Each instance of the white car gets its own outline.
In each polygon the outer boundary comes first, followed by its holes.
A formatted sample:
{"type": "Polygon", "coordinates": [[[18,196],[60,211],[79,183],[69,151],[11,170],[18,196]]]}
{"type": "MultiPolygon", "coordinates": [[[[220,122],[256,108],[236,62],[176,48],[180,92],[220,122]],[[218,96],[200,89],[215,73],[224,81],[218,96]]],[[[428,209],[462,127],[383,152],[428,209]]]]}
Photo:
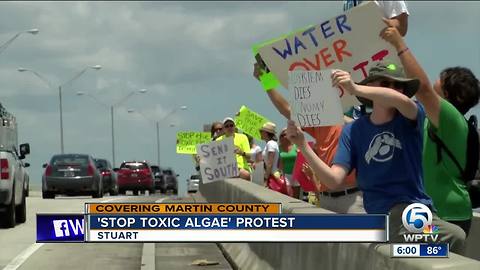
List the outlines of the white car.
{"type": "Polygon", "coordinates": [[[198,191],[199,190],[200,176],[201,175],[191,175],[190,179],[187,179],[187,189],[189,193],[193,193],[198,191]]]}
{"type": "Polygon", "coordinates": [[[0,144],[0,222],[3,227],[11,228],[15,226],[17,222],[23,224],[26,220],[26,197],[28,193],[28,175],[25,170],[24,165],[21,160],[25,158],[25,155],[30,154],[30,149],[29,144],[22,144],[20,147],[20,156],[15,149],[2,148],[0,144]]]}

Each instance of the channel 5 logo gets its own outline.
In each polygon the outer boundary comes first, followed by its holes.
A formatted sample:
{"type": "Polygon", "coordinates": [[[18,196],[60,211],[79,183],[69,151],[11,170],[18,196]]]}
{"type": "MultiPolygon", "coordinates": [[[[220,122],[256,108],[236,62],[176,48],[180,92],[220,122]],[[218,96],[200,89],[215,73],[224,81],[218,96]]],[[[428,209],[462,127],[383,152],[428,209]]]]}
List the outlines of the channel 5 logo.
{"type": "Polygon", "coordinates": [[[405,242],[416,242],[421,240],[427,242],[430,240],[436,241],[438,237],[438,227],[432,224],[432,220],[433,218],[431,210],[425,205],[420,203],[414,203],[407,206],[404,210],[402,214],[402,222],[404,227],[410,232],[415,234],[404,234],[405,242]]]}
{"type": "Polygon", "coordinates": [[[73,235],[79,235],[79,234],[83,235],[84,233],[84,224],[83,220],[76,219],[74,220],[55,220],[51,221],[53,222],[54,233],[57,238],[62,237],[69,237],[70,235],[70,231],[71,231],[73,235]]]}

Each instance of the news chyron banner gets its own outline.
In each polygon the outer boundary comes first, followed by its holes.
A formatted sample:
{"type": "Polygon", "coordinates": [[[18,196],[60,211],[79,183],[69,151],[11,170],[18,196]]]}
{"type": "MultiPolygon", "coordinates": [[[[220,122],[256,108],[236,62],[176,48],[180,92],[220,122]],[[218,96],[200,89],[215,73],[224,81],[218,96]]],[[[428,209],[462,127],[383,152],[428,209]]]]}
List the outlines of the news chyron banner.
{"type": "Polygon", "coordinates": [[[214,204],[200,203],[186,204],[144,203],[86,203],[85,208],[85,213],[77,215],[49,214],[37,214],[37,242],[70,242],[74,241],[95,242],[388,242],[387,228],[388,220],[386,215],[350,214],[346,215],[334,214],[281,214],[281,205],[277,203],[227,204],[218,203],[214,204]]]}

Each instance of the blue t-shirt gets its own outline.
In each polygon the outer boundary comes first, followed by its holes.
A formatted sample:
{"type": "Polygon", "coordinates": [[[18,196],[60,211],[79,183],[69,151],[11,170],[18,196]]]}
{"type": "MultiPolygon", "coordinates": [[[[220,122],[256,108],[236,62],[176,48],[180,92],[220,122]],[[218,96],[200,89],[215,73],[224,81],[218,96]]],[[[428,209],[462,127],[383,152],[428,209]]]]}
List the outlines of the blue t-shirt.
{"type": "Polygon", "coordinates": [[[392,121],[379,125],[374,125],[370,120],[370,116],[366,115],[347,125],[343,128],[336,155],[333,162],[344,167],[349,171],[356,169],[358,186],[362,190],[365,208],[368,214],[387,214],[392,207],[399,203],[422,203],[433,209],[431,199],[426,195],[423,183],[422,157],[423,141],[423,127],[425,116],[423,106],[416,102],[418,111],[416,120],[410,120],[397,112],[392,121]]]}

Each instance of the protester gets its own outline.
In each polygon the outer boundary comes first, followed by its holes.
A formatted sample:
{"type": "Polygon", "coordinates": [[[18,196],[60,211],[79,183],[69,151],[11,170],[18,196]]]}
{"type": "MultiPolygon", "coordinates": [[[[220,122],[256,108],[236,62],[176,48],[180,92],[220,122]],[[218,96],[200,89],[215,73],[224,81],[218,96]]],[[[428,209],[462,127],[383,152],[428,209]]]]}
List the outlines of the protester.
{"type": "MultiPolygon", "coordinates": [[[[398,29],[402,36],[404,36],[407,34],[408,26],[408,22],[409,10],[408,12],[406,1],[373,1],[382,9],[384,17],[388,19],[392,25],[393,25],[398,29]]],[[[354,120],[367,113],[367,109],[365,105],[353,106],[346,114],[347,118],[347,123],[354,120]]],[[[343,0],[343,10],[346,11],[368,1],[356,0],[343,0]]]]}
{"type": "Polygon", "coordinates": [[[214,141],[220,136],[224,134],[223,129],[223,124],[220,122],[216,122],[218,121],[214,122],[213,122],[211,126],[211,135],[212,141],[214,141]]]}
{"type": "Polygon", "coordinates": [[[443,69],[432,88],[428,77],[403,39],[397,29],[387,22],[388,26],[382,31],[381,36],[395,47],[408,75],[418,77],[420,81],[420,87],[415,97],[425,106],[427,118],[424,133],[424,150],[423,157],[424,179],[427,193],[431,196],[439,217],[452,223],[459,225],[468,236],[472,219],[472,206],[468,191],[462,177],[463,170],[466,166],[468,125],[464,117],[465,113],[478,103],[480,94],[480,88],[479,81],[469,68],[455,67],[443,69]],[[435,136],[441,140],[461,166],[461,171],[452,158],[448,156],[444,149],[439,149],[432,136],[428,136],[429,130],[435,136]]]}
{"type": "Polygon", "coordinates": [[[289,141],[286,135],[286,127],[281,132],[279,136],[280,163],[279,168],[284,174],[286,179],[288,183],[292,188],[293,192],[293,197],[299,199],[300,193],[300,185],[297,180],[293,179],[292,175],[297,155],[297,149],[296,145],[289,141]]]}
{"type": "Polygon", "coordinates": [[[237,163],[240,178],[250,181],[250,174],[251,170],[248,163],[248,159],[250,155],[250,145],[247,136],[243,134],[235,132],[236,128],[234,120],[230,117],[226,117],[223,121],[223,128],[224,134],[220,136],[216,139],[217,141],[225,139],[233,136],[234,143],[237,163]]]}
{"type": "MultiPolygon", "coordinates": [[[[408,22],[409,10],[408,12],[406,1],[373,1],[382,9],[384,17],[389,19],[391,25],[398,29],[402,36],[406,36],[408,29],[408,22]]],[[[351,10],[349,9],[369,1],[356,0],[343,0],[343,11],[351,10]]]]}
{"type": "Polygon", "coordinates": [[[264,161],[265,170],[264,177],[265,185],[269,177],[274,175],[279,176],[278,172],[279,154],[279,149],[277,141],[276,132],[276,125],[271,122],[266,122],[260,130],[261,138],[267,143],[262,151],[262,157],[264,161]]]}
{"type": "MultiPolygon", "coordinates": [[[[319,189],[322,208],[339,213],[364,213],[362,198],[362,194],[356,186],[355,177],[355,172],[353,171],[346,177],[347,181],[341,186],[337,186],[333,189],[324,185],[319,189]]],[[[334,126],[330,126],[305,128],[303,129],[315,139],[315,151],[322,160],[328,164],[331,164],[337,148],[342,128],[341,124],[334,126]]],[[[275,107],[286,119],[290,119],[291,110],[288,101],[275,89],[268,89],[267,94],[275,107]]],[[[254,66],[254,76],[258,81],[263,72],[260,65],[257,62],[254,66]]]]}
{"type": "Polygon", "coordinates": [[[425,113],[422,105],[410,99],[415,93],[419,85],[419,80],[405,78],[402,68],[393,64],[380,63],[369,69],[369,76],[357,85],[353,82],[349,73],[341,70],[332,71],[332,82],[334,87],[340,87],[358,97],[363,103],[372,103],[374,109],[370,115],[366,115],[347,125],[343,129],[337,152],[331,167],[318,158],[306,142],[303,132],[293,121],[289,121],[287,133],[290,140],[297,144],[320,181],[326,185],[334,188],[343,184],[346,176],[351,170],[356,169],[358,185],[363,190],[365,210],[370,214],[390,214],[389,220],[390,242],[404,242],[403,234],[408,233],[402,224],[402,213],[405,207],[412,203],[422,203],[433,211],[433,224],[439,228],[440,239],[444,242],[448,242],[452,251],[461,254],[464,248],[465,234],[460,227],[442,220],[436,215],[431,199],[425,192],[423,185],[421,160],[423,128],[425,113]]]}
{"type": "Polygon", "coordinates": [[[245,134],[247,137],[249,142],[250,148],[250,157],[248,161],[252,169],[255,169],[255,164],[261,161],[262,161],[262,156],[258,154],[262,152],[262,150],[260,146],[256,144],[255,140],[251,135],[245,134]]]}

